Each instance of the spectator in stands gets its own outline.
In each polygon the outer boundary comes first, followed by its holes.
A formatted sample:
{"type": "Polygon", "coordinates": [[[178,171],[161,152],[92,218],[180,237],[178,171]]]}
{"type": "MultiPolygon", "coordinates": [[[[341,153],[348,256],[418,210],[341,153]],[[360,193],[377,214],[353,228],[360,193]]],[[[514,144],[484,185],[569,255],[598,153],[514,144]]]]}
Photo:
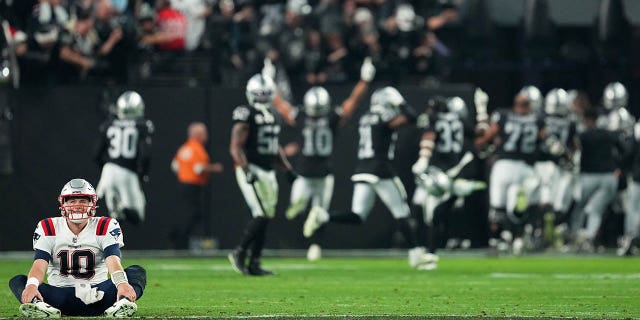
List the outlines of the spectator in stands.
{"type": "Polygon", "coordinates": [[[127,67],[127,45],[128,39],[126,38],[127,32],[130,36],[130,27],[123,25],[127,21],[118,19],[116,6],[115,8],[110,0],[98,0],[95,4],[95,18],[94,27],[97,33],[99,39],[102,44],[100,54],[104,56],[104,60],[109,63],[110,67],[108,70],[109,75],[115,75],[120,79],[126,79],[127,67]]]}
{"type": "MultiPolygon", "coordinates": [[[[94,28],[94,21],[90,11],[78,8],[76,12],[76,20],[68,29],[64,30],[60,37],[60,47],[59,56],[62,63],[61,77],[66,80],[71,80],[84,79],[90,72],[98,67],[104,68],[103,64],[98,65],[97,56],[98,52],[102,53],[104,52],[100,46],[100,41],[94,28]]],[[[110,50],[112,48],[105,48],[110,50]]]]}
{"type": "Polygon", "coordinates": [[[187,31],[185,41],[185,49],[188,51],[196,50],[200,45],[202,37],[205,31],[206,21],[207,17],[212,13],[212,7],[203,0],[171,0],[171,7],[180,12],[185,16],[187,23],[187,31]]]}
{"type": "Polygon", "coordinates": [[[158,30],[161,34],[168,34],[172,36],[172,40],[164,42],[156,43],[156,49],[163,51],[183,51],[185,48],[185,43],[187,28],[187,21],[184,15],[171,7],[170,0],[156,0],[157,21],[156,19],[158,30]]]}
{"type": "Polygon", "coordinates": [[[320,32],[313,30],[307,33],[306,46],[306,53],[304,57],[305,81],[310,85],[320,85],[326,82],[327,78],[327,75],[324,69],[326,64],[326,58],[320,32]]]}
{"type": "Polygon", "coordinates": [[[209,39],[212,48],[211,52],[212,56],[211,73],[212,80],[217,83],[221,82],[222,78],[223,61],[230,61],[231,51],[231,42],[234,25],[234,19],[236,11],[236,6],[233,0],[221,0],[213,8],[213,13],[207,26],[209,39]]]}

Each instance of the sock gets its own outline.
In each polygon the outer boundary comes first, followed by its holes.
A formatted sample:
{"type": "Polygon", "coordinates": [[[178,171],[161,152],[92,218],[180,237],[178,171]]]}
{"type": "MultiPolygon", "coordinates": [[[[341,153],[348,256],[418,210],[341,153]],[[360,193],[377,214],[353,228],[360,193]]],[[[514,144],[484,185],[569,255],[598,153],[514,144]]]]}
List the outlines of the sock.
{"type": "Polygon", "coordinates": [[[262,250],[264,246],[266,236],[267,224],[268,220],[265,219],[265,221],[261,228],[257,230],[251,247],[250,264],[259,264],[261,256],[262,250]]]}
{"type": "Polygon", "coordinates": [[[350,211],[346,212],[342,211],[343,212],[339,212],[332,214],[330,214],[330,218],[329,221],[332,222],[346,224],[360,224],[363,222],[362,218],[358,215],[350,211]]]}
{"type": "Polygon", "coordinates": [[[409,247],[409,248],[413,248],[417,246],[417,242],[414,228],[411,226],[410,221],[411,218],[407,217],[408,218],[404,218],[396,219],[396,220],[398,224],[398,227],[409,247]]]}
{"type": "Polygon", "coordinates": [[[259,233],[265,228],[268,221],[267,217],[256,217],[249,221],[244,231],[243,237],[240,244],[239,249],[245,252],[249,247],[249,246],[254,240],[259,233]]]}

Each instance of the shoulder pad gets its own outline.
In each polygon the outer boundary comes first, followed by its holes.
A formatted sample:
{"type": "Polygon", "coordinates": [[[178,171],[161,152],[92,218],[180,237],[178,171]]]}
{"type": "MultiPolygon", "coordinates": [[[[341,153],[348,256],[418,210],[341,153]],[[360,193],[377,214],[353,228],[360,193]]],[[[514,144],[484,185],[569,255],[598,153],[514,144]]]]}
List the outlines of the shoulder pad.
{"type": "Polygon", "coordinates": [[[251,113],[251,109],[243,105],[240,106],[236,107],[233,112],[232,118],[236,121],[248,121],[251,113]]]}
{"type": "Polygon", "coordinates": [[[40,225],[42,228],[45,236],[54,236],[56,235],[55,226],[52,218],[47,218],[40,221],[40,225]]]}

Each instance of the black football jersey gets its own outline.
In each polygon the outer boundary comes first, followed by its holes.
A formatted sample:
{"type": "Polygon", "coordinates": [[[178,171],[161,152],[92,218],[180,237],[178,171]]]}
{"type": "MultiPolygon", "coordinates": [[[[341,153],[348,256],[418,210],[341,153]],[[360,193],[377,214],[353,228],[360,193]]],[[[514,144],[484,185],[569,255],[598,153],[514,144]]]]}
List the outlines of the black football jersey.
{"type": "Polygon", "coordinates": [[[298,174],[307,177],[323,177],[331,173],[331,166],[330,159],[333,152],[334,140],[340,117],[337,111],[332,111],[327,116],[321,117],[309,117],[302,113],[297,116],[296,121],[299,125],[299,131],[298,140],[300,148],[296,161],[296,170],[298,174]]]}
{"type": "Polygon", "coordinates": [[[279,146],[279,135],[281,128],[272,112],[268,108],[260,109],[242,105],[235,108],[232,116],[234,124],[240,122],[248,124],[249,128],[249,134],[244,149],[245,154],[249,163],[257,165],[267,170],[273,169],[274,162],[278,154],[279,146]]]}
{"type": "Polygon", "coordinates": [[[112,118],[103,123],[100,127],[101,138],[98,149],[95,156],[96,161],[100,164],[107,162],[112,163],[142,175],[148,174],[150,158],[150,150],[152,142],[152,136],[154,129],[153,124],[150,120],[140,119],[123,120],[115,118],[112,118]]]}
{"type": "Polygon", "coordinates": [[[506,159],[521,160],[531,164],[535,161],[538,154],[540,141],[539,134],[544,126],[543,121],[540,116],[534,113],[523,115],[516,114],[510,111],[498,111],[492,115],[492,122],[497,123],[500,129],[499,133],[500,143],[497,154],[500,159],[506,159]]]}
{"type": "MultiPolygon", "coordinates": [[[[566,116],[561,116],[547,115],[544,119],[545,129],[547,136],[554,136],[564,147],[568,149],[572,149],[574,140],[576,133],[576,124],[573,120],[566,116]]],[[[547,154],[543,154],[543,160],[549,160],[557,162],[560,157],[547,154]]]]}
{"type": "Polygon", "coordinates": [[[373,174],[381,178],[391,178],[395,175],[391,167],[391,161],[394,157],[395,145],[397,138],[397,132],[393,129],[389,127],[389,122],[395,118],[398,114],[392,113],[381,114],[368,112],[359,119],[359,144],[357,156],[358,162],[356,166],[355,173],[368,173],[373,174]]]}
{"type": "Polygon", "coordinates": [[[471,144],[473,140],[474,130],[472,126],[466,121],[454,113],[432,113],[434,114],[421,116],[418,122],[418,126],[425,132],[434,132],[436,137],[433,152],[429,163],[445,171],[459,163],[465,152],[472,150],[471,144]]]}

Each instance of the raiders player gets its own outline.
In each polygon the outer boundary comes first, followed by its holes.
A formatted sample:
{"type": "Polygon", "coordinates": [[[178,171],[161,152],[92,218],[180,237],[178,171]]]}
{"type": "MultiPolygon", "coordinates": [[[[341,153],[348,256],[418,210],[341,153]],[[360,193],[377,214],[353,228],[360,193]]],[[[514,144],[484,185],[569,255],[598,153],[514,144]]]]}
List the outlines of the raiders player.
{"type": "MultiPolygon", "coordinates": [[[[573,183],[572,162],[568,157],[571,153],[567,152],[562,156],[552,155],[547,152],[541,152],[539,160],[535,164],[535,170],[541,181],[540,190],[540,204],[545,214],[551,214],[550,218],[560,217],[566,214],[572,201],[572,190],[573,183]]],[[[569,103],[569,96],[567,92],[560,88],[554,88],[548,92],[545,98],[544,117],[545,130],[549,136],[555,137],[567,151],[575,151],[576,124],[572,118],[569,103]]]]}
{"type": "Polygon", "coordinates": [[[639,238],[640,232],[640,122],[635,124],[634,139],[630,154],[631,166],[631,180],[628,189],[628,202],[624,225],[624,235],[621,240],[620,246],[617,252],[620,256],[636,254],[637,248],[640,244],[639,238]]]}
{"type": "MultiPolygon", "coordinates": [[[[233,124],[230,145],[230,152],[236,167],[235,172],[238,185],[252,214],[252,218],[246,227],[240,244],[228,257],[235,270],[245,275],[270,275],[274,273],[262,268],[260,260],[265,240],[266,230],[269,219],[274,218],[278,194],[278,186],[274,169],[275,165],[281,165],[286,170],[291,171],[291,167],[285,158],[278,141],[281,127],[276,121],[273,109],[279,109],[274,101],[282,102],[276,92],[276,88],[272,79],[256,73],[248,82],[246,88],[246,93],[248,105],[237,106],[233,112],[233,124]],[[246,262],[247,254],[250,250],[249,263],[246,262]]],[[[283,113],[284,120],[292,121],[288,114],[283,113]]]]}
{"type": "MultiPolygon", "coordinates": [[[[490,210],[489,214],[490,230],[490,245],[495,245],[499,243],[501,238],[508,243],[513,239],[513,232],[518,230],[524,221],[523,217],[529,201],[531,202],[538,185],[532,166],[537,156],[538,144],[544,136],[543,124],[541,119],[532,110],[529,95],[524,89],[515,96],[512,110],[495,112],[492,117],[490,127],[474,142],[478,148],[484,148],[495,139],[500,140],[496,151],[497,159],[492,168],[490,176],[490,210]],[[505,227],[510,229],[503,233],[505,227]]],[[[517,254],[521,248],[522,240],[518,238],[518,241],[514,243],[514,250],[517,254]]],[[[553,144],[553,148],[558,148],[557,144],[553,144]]]]}
{"type": "Polygon", "coordinates": [[[395,143],[397,136],[396,130],[414,121],[416,116],[397,89],[390,87],[385,87],[375,91],[372,96],[370,110],[359,119],[359,146],[357,154],[358,160],[352,179],[354,186],[351,211],[335,211],[330,214],[323,208],[319,206],[313,206],[304,224],[303,233],[305,237],[311,237],[317,229],[328,222],[354,224],[361,224],[366,220],[374,204],[376,194],[381,198],[396,220],[401,231],[412,249],[409,252],[409,262],[412,267],[418,267],[425,260],[425,249],[417,246],[415,231],[411,227],[409,221],[409,209],[406,199],[406,193],[401,181],[397,176],[391,164],[394,154],[395,143]]]}
{"type": "Polygon", "coordinates": [[[623,139],[620,132],[614,132],[596,126],[598,115],[596,110],[590,109],[585,112],[584,119],[585,131],[579,135],[580,165],[580,174],[579,179],[580,195],[572,215],[571,227],[578,249],[588,251],[593,250],[593,242],[602,220],[603,215],[606,209],[615,199],[618,185],[618,179],[621,173],[619,167],[619,158],[616,156],[625,154],[623,139]]]}
{"type": "MultiPolygon", "coordinates": [[[[331,99],[327,90],[322,87],[312,87],[304,94],[304,106],[301,113],[296,116],[295,120],[300,129],[298,145],[299,149],[296,163],[296,172],[298,176],[291,187],[290,205],[286,212],[286,217],[291,220],[307,207],[309,202],[314,206],[319,206],[328,211],[333,191],[334,181],[330,161],[330,157],[333,152],[334,139],[338,126],[346,124],[356,109],[361,98],[367,90],[375,75],[375,68],[370,58],[366,58],[361,68],[361,79],[353,89],[350,95],[338,108],[332,109],[331,99]]],[[[310,247],[307,256],[309,260],[318,260],[321,255],[321,249],[315,240],[310,247]]]]}
{"type": "Polygon", "coordinates": [[[122,269],[120,248],[124,245],[121,227],[116,220],[108,217],[96,217],[97,195],[90,183],[83,179],[73,179],[64,185],[58,197],[61,216],[40,220],[33,234],[33,247],[35,251],[35,257],[28,275],[18,275],[9,280],[9,287],[17,299],[21,302],[20,311],[26,318],[59,318],[62,314],[68,316],[84,316],[131,317],[137,309],[135,301],[141,297],[146,285],[146,272],[144,268],[134,265],[122,269]],[[48,283],[43,283],[46,274],[48,283]]]}
{"type": "Polygon", "coordinates": [[[611,82],[604,88],[602,100],[604,110],[604,114],[599,117],[597,123],[598,126],[612,131],[620,131],[625,139],[630,139],[633,135],[635,120],[633,116],[627,111],[628,103],[628,92],[625,86],[619,82],[611,82]]]}
{"type": "Polygon", "coordinates": [[[145,208],[146,202],[141,183],[149,180],[150,152],[154,128],[151,121],[144,119],[144,111],[145,105],[141,96],[136,91],[125,91],[117,100],[115,106],[115,118],[108,119],[100,128],[101,138],[94,156],[96,163],[102,167],[102,173],[97,188],[98,196],[105,199],[110,216],[119,219],[125,220],[133,224],[138,224],[145,220],[145,208]]]}
{"type": "MultiPolygon", "coordinates": [[[[464,179],[460,173],[464,166],[473,159],[471,142],[475,134],[474,126],[470,122],[467,108],[465,102],[459,97],[446,98],[442,97],[434,97],[427,102],[427,111],[418,118],[418,127],[424,130],[420,143],[419,158],[412,167],[412,171],[417,177],[418,186],[424,189],[427,197],[419,204],[423,207],[424,220],[429,228],[428,239],[429,252],[434,255],[440,242],[447,239],[447,231],[452,210],[457,199],[465,197],[474,191],[486,188],[485,182],[464,179]]],[[[420,269],[435,269],[438,259],[434,256],[432,262],[419,266],[420,269]]]]}

